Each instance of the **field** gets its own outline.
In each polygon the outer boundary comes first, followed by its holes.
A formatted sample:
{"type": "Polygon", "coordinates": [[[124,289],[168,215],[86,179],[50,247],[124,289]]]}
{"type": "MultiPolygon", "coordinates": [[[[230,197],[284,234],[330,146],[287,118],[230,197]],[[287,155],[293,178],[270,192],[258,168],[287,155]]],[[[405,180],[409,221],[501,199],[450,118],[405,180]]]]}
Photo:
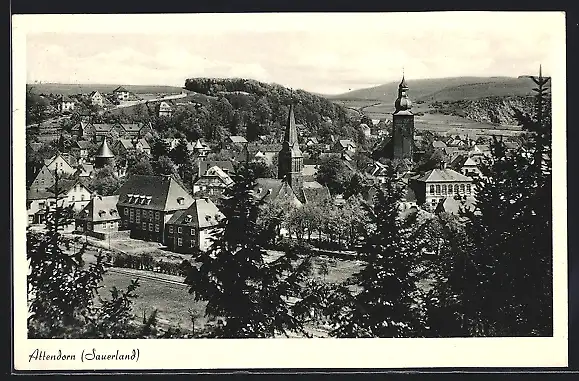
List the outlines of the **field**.
{"type": "MultiPolygon", "coordinates": [[[[131,279],[138,278],[140,286],[137,290],[138,297],[134,302],[132,311],[138,319],[142,319],[143,313],[150,314],[154,309],[158,310],[157,316],[161,324],[165,326],[169,325],[186,329],[192,329],[191,313],[195,318],[195,325],[197,329],[203,327],[209,320],[204,315],[205,302],[195,302],[192,295],[188,293],[187,286],[182,283],[182,277],[168,275],[138,270],[110,268],[101,284],[100,295],[109,298],[109,290],[114,286],[120,289],[125,289],[129,284],[131,279]]],[[[340,260],[323,256],[314,259],[311,277],[322,278],[327,282],[336,283],[343,282],[362,267],[362,262],[356,261],[340,260]],[[324,275],[319,271],[323,262],[327,262],[328,274],[324,275]]],[[[87,264],[95,258],[87,255],[87,264]]]]}

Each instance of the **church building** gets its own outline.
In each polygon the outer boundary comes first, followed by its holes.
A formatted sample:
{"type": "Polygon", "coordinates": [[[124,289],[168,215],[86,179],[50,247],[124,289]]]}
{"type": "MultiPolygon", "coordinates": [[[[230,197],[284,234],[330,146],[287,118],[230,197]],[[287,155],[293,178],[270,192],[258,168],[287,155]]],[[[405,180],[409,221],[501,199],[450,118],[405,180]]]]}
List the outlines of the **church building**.
{"type": "Polygon", "coordinates": [[[401,83],[399,84],[398,97],[395,102],[395,111],[393,114],[393,126],[392,135],[393,145],[392,160],[408,160],[413,161],[414,147],[414,115],[411,111],[412,103],[408,97],[408,86],[403,75],[401,83]]]}
{"type": "Polygon", "coordinates": [[[294,112],[294,106],[292,102],[290,105],[288,118],[284,135],[284,141],[278,155],[278,179],[269,179],[266,181],[257,180],[258,186],[256,190],[256,194],[258,198],[262,195],[270,200],[272,199],[272,195],[287,196],[293,198],[294,195],[301,204],[312,203],[318,203],[330,198],[329,189],[316,181],[304,181],[303,168],[303,155],[299,146],[298,136],[294,112]],[[261,183],[267,183],[271,189],[262,189],[261,183]]]}

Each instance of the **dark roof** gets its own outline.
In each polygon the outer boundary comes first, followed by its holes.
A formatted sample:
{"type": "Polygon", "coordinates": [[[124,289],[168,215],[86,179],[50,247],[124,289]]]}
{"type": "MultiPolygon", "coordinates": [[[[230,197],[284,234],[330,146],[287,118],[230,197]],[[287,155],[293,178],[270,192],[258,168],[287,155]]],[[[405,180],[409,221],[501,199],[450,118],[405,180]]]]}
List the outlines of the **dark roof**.
{"type": "Polygon", "coordinates": [[[122,86],[120,86],[118,87],[114,90],[113,89],[113,93],[116,92],[130,92],[122,86]]]}
{"type": "Polygon", "coordinates": [[[99,222],[119,220],[120,216],[117,209],[118,195],[111,196],[97,196],[92,199],[75,218],[92,222],[99,222]]]}
{"type": "Polygon", "coordinates": [[[114,157],[114,155],[110,149],[108,145],[106,136],[105,136],[102,143],[97,152],[95,156],[96,157],[109,158],[114,157]]]}
{"type": "MultiPolygon", "coordinates": [[[[53,192],[40,190],[39,190],[35,188],[27,191],[27,200],[35,200],[42,199],[53,198],[55,197],[53,192]]],[[[65,198],[66,196],[60,193],[59,198],[60,199],[65,198]]]]}
{"type": "Polygon", "coordinates": [[[142,127],[142,125],[134,123],[130,123],[132,124],[122,124],[122,127],[128,132],[139,132],[142,127]]]}
{"type": "Polygon", "coordinates": [[[234,173],[234,167],[232,162],[228,160],[206,160],[208,161],[203,160],[198,162],[198,178],[204,175],[208,169],[214,166],[217,166],[226,172],[230,174],[234,173]]]}
{"type": "Polygon", "coordinates": [[[90,147],[91,143],[88,141],[81,140],[76,142],[77,146],[81,149],[88,149],[90,147]]]}
{"type": "Polygon", "coordinates": [[[282,179],[261,178],[257,178],[256,181],[256,185],[254,188],[254,194],[257,199],[262,200],[266,202],[270,202],[276,199],[286,197],[290,198],[297,197],[295,193],[292,189],[287,182],[280,180],[282,179]]]}
{"type": "Polygon", "coordinates": [[[297,130],[294,113],[294,106],[292,102],[289,109],[288,118],[284,135],[284,139],[283,141],[288,143],[290,147],[292,147],[297,144],[299,144],[297,130]]]}
{"type": "Polygon", "coordinates": [[[101,123],[93,124],[95,123],[91,124],[94,126],[96,132],[109,132],[115,125],[116,124],[101,123]]]}
{"type": "Polygon", "coordinates": [[[199,198],[194,200],[188,208],[184,210],[176,212],[168,221],[167,224],[172,224],[176,225],[200,228],[207,228],[219,225],[225,217],[219,210],[215,204],[208,198],[199,198]]]}
{"type": "MultiPolygon", "coordinates": [[[[88,190],[90,191],[90,189],[87,183],[83,180],[79,178],[80,179],[59,179],[58,184],[58,186],[59,196],[68,192],[77,184],[79,184],[84,187],[88,190]]],[[[47,188],[47,191],[51,193],[50,194],[54,195],[54,194],[56,183],[51,186],[51,187],[47,188]]]]}
{"type": "Polygon", "coordinates": [[[119,205],[126,206],[137,205],[141,208],[163,211],[171,211],[185,209],[194,200],[187,191],[173,178],[168,176],[133,175],[122,185],[118,192],[119,196],[119,205]]]}
{"type": "Polygon", "coordinates": [[[46,165],[44,165],[37,174],[32,183],[33,184],[38,181],[39,183],[42,179],[47,187],[53,185],[55,178],[54,174],[48,169],[46,165]]]}

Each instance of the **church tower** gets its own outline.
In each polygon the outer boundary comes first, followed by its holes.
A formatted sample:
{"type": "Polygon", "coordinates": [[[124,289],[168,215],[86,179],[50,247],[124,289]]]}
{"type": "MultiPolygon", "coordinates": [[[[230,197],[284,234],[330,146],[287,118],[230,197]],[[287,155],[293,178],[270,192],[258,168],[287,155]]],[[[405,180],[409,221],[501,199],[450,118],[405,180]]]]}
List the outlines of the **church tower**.
{"type": "Polygon", "coordinates": [[[393,134],[392,138],[393,144],[393,160],[399,160],[406,159],[413,160],[414,134],[414,115],[410,110],[412,106],[412,102],[407,97],[408,88],[403,74],[403,77],[398,89],[398,97],[395,102],[395,111],[393,114],[393,134]]]}
{"type": "Polygon", "coordinates": [[[107,138],[105,136],[101,145],[98,150],[94,160],[94,164],[95,168],[102,168],[107,165],[114,165],[114,155],[110,149],[107,143],[107,138]]]}
{"type": "Polygon", "coordinates": [[[298,137],[294,113],[294,107],[293,102],[290,106],[287,124],[286,126],[282,148],[279,153],[278,162],[278,179],[285,179],[297,195],[303,187],[303,176],[302,172],[303,166],[303,156],[299,147],[298,137]]]}

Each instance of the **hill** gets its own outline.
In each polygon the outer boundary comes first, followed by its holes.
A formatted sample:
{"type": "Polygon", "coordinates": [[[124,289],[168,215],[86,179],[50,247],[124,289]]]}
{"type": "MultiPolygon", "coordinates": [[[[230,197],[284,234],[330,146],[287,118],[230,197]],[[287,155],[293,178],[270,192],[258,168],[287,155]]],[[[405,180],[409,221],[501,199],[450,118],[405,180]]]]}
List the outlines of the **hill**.
{"type": "MultiPolygon", "coordinates": [[[[40,84],[27,84],[26,89],[28,90],[33,87],[33,91],[37,94],[54,94],[63,95],[86,94],[94,91],[98,91],[102,93],[110,93],[120,85],[108,84],[71,84],[49,83],[42,83],[40,84]]],[[[121,85],[131,92],[138,94],[180,93],[183,88],[174,86],[148,85],[121,85]]]]}
{"type": "MultiPolygon", "coordinates": [[[[457,101],[463,99],[475,99],[484,97],[508,95],[517,95],[524,96],[530,94],[533,84],[528,78],[496,77],[454,77],[450,78],[424,79],[413,80],[407,79],[409,87],[409,95],[411,99],[417,102],[448,101],[457,101]]],[[[342,94],[328,97],[333,100],[362,100],[389,103],[394,103],[397,96],[399,81],[369,88],[356,90],[342,94]]]]}

